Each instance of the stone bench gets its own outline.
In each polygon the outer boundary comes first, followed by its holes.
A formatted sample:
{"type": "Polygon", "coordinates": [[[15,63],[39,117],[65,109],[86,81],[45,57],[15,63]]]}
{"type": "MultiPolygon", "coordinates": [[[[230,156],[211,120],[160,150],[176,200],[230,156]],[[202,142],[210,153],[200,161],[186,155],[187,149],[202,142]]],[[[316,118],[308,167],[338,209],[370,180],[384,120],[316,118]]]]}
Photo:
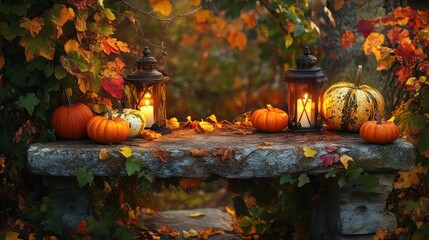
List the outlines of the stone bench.
{"type": "Polygon", "coordinates": [[[369,144],[360,139],[358,134],[331,132],[326,131],[318,133],[291,133],[287,132],[267,134],[257,132],[247,135],[238,135],[231,131],[221,131],[210,134],[197,134],[190,130],[178,130],[153,141],[136,138],[117,145],[101,145],[88,140],[84,141],[60,141],[49,143],[37,143],[30,146],[28,152],[28,160],[30,171],[34,174],[43,176],[44,186],[49,189],[49,196],[55,201],[61,201],[65,212],[64,220],[74,227],[79,218],[88,214],[88,195],[85,189],[77,187],[75,175],[79,168],[83,168],[97,176],[125,175],[124,157],[119,152],[122,147],[127,146],[133,149],[134,156],[144,160],[144,166],[159,178],[181,177],[194,178],[214,177],[232,179],[265,178],[280,177],[283,173],[298,174],[304,173],[313,174],[324,174],[339,168],[335,166],[325,167],[320,157],[333,149],[342,154],[347,154],[366,172],[379,177],[380,185],[368,193],[364,191],[362,184],[350,184],[346,187],[340,189],[336,181],[329,181],[329,196],[317,203],[314,207],[311,233],[313,239],[371,239],[378,228],[396,229],[396,216],[386,210],[386,199],[392,189],[395,173],[399,171],[408,171],[415,165],[415,150],[409,142],[398,138],[393,144],[381,145],[369,144]],[[109,153],[109,158],[103,161],[99,160],[99,150],[106,147],[109,153]],[[303,147],[308,147],[319,152],[313,157],[305,157],[303,147]],[[202,156],[192,156],[192,150],[203,150],[207,153],[202,156]],[[156,156],[156,152],[161,150],[167,152],[167,156],[160,158],[156,156]]]}

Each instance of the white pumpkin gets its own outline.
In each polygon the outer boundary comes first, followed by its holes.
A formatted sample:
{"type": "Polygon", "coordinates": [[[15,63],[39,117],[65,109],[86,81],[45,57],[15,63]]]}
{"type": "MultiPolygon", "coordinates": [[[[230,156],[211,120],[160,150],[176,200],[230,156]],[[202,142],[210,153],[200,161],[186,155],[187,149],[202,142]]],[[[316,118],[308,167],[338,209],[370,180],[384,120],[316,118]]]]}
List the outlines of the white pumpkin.
{"type": "Polygon", "coordinates": [[[128,121],[130,129],[129,137],[136,137],[140,135],[142,131],[146,126],[146,119],[144,115],[141,111],[134,109],[126,108],[122,110],[117,110],[117,109],[112,111],[112,116],[115,118],[119,117],[127,121],[128,121]]]}

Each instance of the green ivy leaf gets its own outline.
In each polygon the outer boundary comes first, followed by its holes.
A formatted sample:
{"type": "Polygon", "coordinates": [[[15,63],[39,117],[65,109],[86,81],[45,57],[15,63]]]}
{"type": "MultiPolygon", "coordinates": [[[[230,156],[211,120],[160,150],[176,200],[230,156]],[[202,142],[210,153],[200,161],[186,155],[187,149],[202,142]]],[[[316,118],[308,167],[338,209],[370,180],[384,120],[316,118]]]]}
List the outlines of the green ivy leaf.
{"type": "Polygon", "coordinates": [[[57,65],[55,68],[54,74],[56,78],[56,79],[60,80],[64,78],[67,74],[67,72],[61,65],[57,65]]]}
{"type": "Polygon", "coordinates": [[[0,36],[3,36],[6,40],[11,41],[18,36],[22,36],[23,35],[25,30],[19,27],[19,21],[16,21],[9,24],[5,22],[0,22],[0,36]]]}
{"type": "Polygon", "coordinates": [[[46,64],[43,69],[44,75],[47,79],[48,78],[54,73],[54,68],[52,64],[46,64]]]}
{"type": "Polygon", "coordinates": [[[298,178],[298,187],[301,187],[310,182],[310,180],[308,176],[306,175],[308,174],[302,173],[298,178]]]}
{"type": "Polygon", "coordinates": [[[124,226],[119,226],[115,231],[113,237],[114,235],[114,239],[129,240],[134,240],[136,236],[136,235],[135,231],[124,226]]]}
{"type": "Polygon", "coordinates": [[[325,174],[325,178],[330,178],[338,176],[336,175],[336,171],[332,171],[330,172],[329,172],[325,174]]]}
{"type": "Polygon", "coordinates": [[[20,45],[25,48],[25,52],[26,60],[27,62],[33,60],[36,56],[41,56],[49,60],[53,60],[53,58],[55,50],[53,42],[45,36],[44,36],[40,34],[34,37],[34,39],[30,34],[26,34],[20,38],[19,45],[20,45]]]}
{"type": "Polygon", "coordinates": [[[40,100],[36,97],[35,93],[27,93],[27,95],[25,96],[20,96],[18,101],[15,104],[20,108],[25,108],[29,115],[32,115],[35,107],[36,106],[40,103],[40,100]]]}
{"type": "Polygon", "coordinates": [[[360,178],[363,172],[363,169],[360,167],[354,162],[351,162],[347,171],[347,175],[349,176],[349,180],[356,180],[360,178]]]}
{"type": "Polygon", "coordinates": [[[9,80],[14,84],[15,84],[20,87],[23,88],[27,86],[27,80],[29,76],[29,72],[26,69],[26,68],[19,64],[16,64],[12,66],[7,68],[6,69],[6,73],[5,73],[9,80]]]}
{"type": "Polygon", "coordinates": [[[106,239],[106,237],[110,236],[110,230],[112,227],[113,223],[113,219],[109,216],[102,216],[98,222],[92,214],[91,216],[90,216],[86,218],[87,222],[87,231],[93,235],[95,239],[106,239]]]}
{"type": "Polygon", "coordinates": [[[90,172],[87,171],[82,168],[79,168],[77,172],[76,171],[76,175],[79,187],[82,187],[93,182],[94,178],[94,175],[90,172]]]}
{"type": "Polygon", "coordinates": [[[48,216],[42,221],[42,225],[44,225],[44,231],[49,231],[59,235],[61,234],[64,227],[63,221],[62,218],[63,214],[57,211],[55,211],[52,215],[48,216]]]}
{"type": "Polygon", "coordinates": [[[291,184],[293,184],[298,180],[289,173],[285,173],[281,175],[280,180],[281,181],[279,181],[281,185],[288,183],[291,184]]]}
{"type": "Polygon", "coordinates": [[[339,187],[342,188],[346,186],[347,186],[347,182],[345,177],[344,176],[340,176],[338,179],[338,183],[337,181],[339,187]]]}
{"type": "Polygon", "coordinates": [[[379,180],[380,180],[378,176],[366,173],[365,172],[362,176],[363,179],[364,189],[367,192],[369,192],[379,185],[379,180]]]}
{"type": "Polygon", "coordinates": [[[141,168],[143,161],[142,159],[138,159],[133,157],[128,157],[125,164],[127,175],[130,176],[134,174],[135,173],[139,173],[137,172],[141,171],[141,168]]]}
{"type": "Polygon", "coordinates": [[[53,200],[48,197],[44,197],[42,200],[42,202],[40,206],[40,212],[44,213],[48,213],[48,212],[52,211],[53,200]]]}

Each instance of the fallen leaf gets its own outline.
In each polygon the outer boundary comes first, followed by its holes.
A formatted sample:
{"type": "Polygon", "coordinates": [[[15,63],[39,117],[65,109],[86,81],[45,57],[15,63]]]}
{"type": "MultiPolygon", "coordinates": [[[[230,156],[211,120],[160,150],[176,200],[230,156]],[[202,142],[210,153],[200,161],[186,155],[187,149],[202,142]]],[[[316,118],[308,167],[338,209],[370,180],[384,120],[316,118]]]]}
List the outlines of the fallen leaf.
{"type": "Polygon", "coordinates": [[[251,131],[247,131],[240,129],[237,130],[233,132],[238,135],[248,135],[254,133],[251,131]]]}
{"type": "Polygon", "coordinates": [[[216,235],[221,235],[225,234],[225,232],[221,230],[205,229],[207,230],[200,230],[199,233],[199,238],[202,239],[208,239],[210,235],[211,236],[216,235]]]}
{"type": "Polygon", "coordinates": [[[271,146],[274,144],[271,142],[264,142],[260,144],[259,143],[258,148],[262,148],[267,146],[271,146]]]}
{"type": "Polygon", "coordinates": [[[192,238],[193,237],[197,237],[199,236],[198,231],[194,230],[195,229],[191,229],[188,231],[182,230],[183,237],[186,239],[192,238]]]}
{"type": "Polygon", "coordinates": [[[329,146],[325,147],[325,149],[328,153],[332,153],[337,151],[339,148],[339,146],[329,146]]]}
{"type": "Polygon", "coordinates": [[[167,234],[172,237],[178,239],[180,235],[180,232],[170,227],[166,226],[162,226],[157,229],[157,230],[160,234],[161,233],[167,234]]]}
{"type": "Polygon", "coordinates": [[[133,152],[133,150],[129,147],[125,146],[127,147],[124,147],[120,149],[120,153],[125,157],[128,158],[132,156],[133,152]]]}
{"type": "Polygon", "coordinates": [[[141,135],[144,139],[151,141],[155,140],[153,139],[157,139],[161,137],[162,137],[162,135],[151,130],[142,130],[141,135]]]}
{"type": "Polygon", "coordinates": [[[352,158],[349,156],[345,154],[341,156],[340,159],[340,160],[343,165],[345,169],[348,169],[349,163],[349,161],[354,161],[353,158],[352,158]]]}
{"type": "Polygon", "coordinates": [[[191,213],[193,214],[189,214],[188,217],[191,218],[197,218],[202,217],[207,215],[203,213],[191,213]]]}
{"type": "Polygon", "coordinates": [[[171,156],[171,152],[170,152],[166,150],[152,150],[151,153],[152,155],[160,160],[164,163],[168,163],[167,157],[171,156]]]}
{"type": "Polygon", "coordinates": [[[180,187],[186,191],[190,190],[188,189],[196,188],[200,186],[203,180],[204,179],[198,178],[181,178],[179,182],[180,187]]]}
{"type": "Polygon", "coordinates": [[[176,128],[180,127],[180,124],[177,118],[175,117],[165,120],[166,122],[166,126],[169,128],[176,128]]]}
{"type": "Polygon", "coordinates": [[[200,149],[193,149],[190,151],[192,156],[195,157],[205,157],[207,154],[208,153],[204,150],[200,149]]]}
{"type": "Polygon", "coordinates": [[[321,161],[322,160],[325,167],[330,166],[333,164],[338,162],[340,158],[338,154],[336,153],[328,153],[320,156],[321,161]]]}
{"type": "Polygon", "coordinates": [[[222,161],[230,159],[234,159],[235,157],[235,151],[231,149],[224,147],[217,147],[219,148],[214,148],[212,151],[213,156],[220,156],[222,161]]]}
{"type": "Polygon", "coordinates": [[[307,157],[314,157],[318,152],[318,151],[313,149],[309,147],[305,147],[303,148],[304,154],[307,157]]]}
{"type": "Polygon", "coordinates": [[[107,160],[109,156],[109,153],[107,149],[105,148],[103,148],[99,150],[99,159],[105,161],[103,160],[107,160]]]}
{"type": "Polygon", "coordinates": [[[210,123],[217,123],[218,122],[216,116],[214,114],[210,115],[210,116],[206,118],[206,121],[210,123]]]}
{"type": "Polygon", "coordinates": [[[7,240],[23,240],[17,236],[19,236],[19,233],[11,231],[7,232],[4,239],[7,240]]]}
{"type": "Polygon", "coordinates": [[[208,122],[204,121],[200,121],[196,127],[195,130],[200,133],[210,133],[214,131],[214,128],[212,124],[208,122]]]}

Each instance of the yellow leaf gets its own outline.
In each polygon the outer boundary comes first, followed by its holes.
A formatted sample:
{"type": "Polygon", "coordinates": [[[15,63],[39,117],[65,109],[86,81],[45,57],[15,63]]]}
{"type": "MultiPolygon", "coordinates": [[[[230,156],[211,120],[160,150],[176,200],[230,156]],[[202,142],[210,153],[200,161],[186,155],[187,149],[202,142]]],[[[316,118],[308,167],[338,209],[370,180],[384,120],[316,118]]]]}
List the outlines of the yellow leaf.
{"type": "Polygon", "coordinates": [[[120,51],[128,53],[130,52],[130,50],[128,46],[125,42],[119,41],[117,41],[116,44],[118,47],[120,51]]]}
{"type": "Polygon", "coordinates": [[[201,1],[202,0],[189,0],[189,4],[192,6],[196,6],[200,5],[201,1]]]}
{"type": "Polygon", "coordinates": [[[386,47],[377,46],[372,48],[372,51],[375,56],[378,63],[377,68],[378,71],[386,70],[390,68],[396,61],[396,59],[395,55],[391,54],[393,53],[393,50],[387,47],[386,47]]]}
{"type": "Polygon", "coordinates": [[[373,53],[373,49],[378,47],[384,43],[385,37],[383,34],[372,32],[366,39],[363,45],[362,46],[364,51],[366,55],[369,55],[372,51],[373,53]]]}
{"type": "Polygon", "coordinates": [[[76,40],[73,39],[69,39],[71,40],[68,40],[64,46],[64,49],[67,55],[68,55],[73,52],[78,51],[80,45],[79,44],[76,40]]]}
{"type": "Polygon", "coordinates": [[[103,12],[104,12],[104,13],[107,18],[108,19],[112,21],[116,19],[115,15],[113,13],[109,8],[105,8],[103,12]]]}
{"type": "Polygon", "coordinates": [[[260,149],[267,146],[271,146],[274,144],[271,142],[265,142],[261,143],[259,146],[258,144],[258,148],[260,148],[260,149]]]}
{"type": "Polygon", "coordinates": [[[35,37],[39,32],[44,24],[44,20],[41,18],[40,17],[36,17],[31,20],[27,18],[23,17],[25,18],[21,18],[20,23],[20,27],[23,28],[29,32],[30,32],[31,36],[35,37]]]}
{"type": "Polygon", "coordinates": [[[74,18],[75,16],[74,10],[72,8],[68,8],[64,5],[55,5],[52,10],[54,13],[55,14],[51,14],[51,21],[55,24],[61,27],[68,21],[74,18]]]}
{"type": "Polygon", "coordinates": [[[153,8],[153,11],[161,14],[167,16],[169,16],[172,10],[172,5],[170,1],[171,0],[150,0],[151,3],[153,8]]]}
{"type": "Polygon", "coordinates": [[[109,153],[107,149],[105,148],[103,148],[99,150],[99,159],[105,161],[103,160],[107,160],[109,156],[109,153]]]}
{"type": "Polygon", "coordinates": [[[204,23],[208,21],[211,16],[211,12],[209,10],[203,9],[198,10],[195,14],[194,13],[195,18],[198,23],[204,23]]]}
{"type": "Polygon", "coordinates": [[[120,152],[124,157],[128,158],[132,156],[133,152],[133,150],[131,148],[127,147],[123,147],[120,152]]]}
{"type": "Polygon", "coordinates": [[[393,122],[395,121],[395,116],[392,116],[391,118],[386,121],[393,122]]]}
{"type": "Polygon", "coordinates": [[[285,47],[287,48],[291,46],[293,42],[293,38],[291,34],[287,34],[289,35],[286,35],[285,40],[285,47]]]}
{"type": "Polygon", "coordinates": [[[307,147],[305,147],[303,148],[304,154],[307,157],[314,157],[318,152],[318,151],[311,149],[313,148],[307,147]]]}
{"type": "Polygon", "coordinates": [[[214,114],[210,115],[210,116],[206,118],[206,121],[212,123],[217,123],[217,119],[215,115],[214,114]]]}
{"type": "Polygon", "coordinates": [[[144,139],[152,141],[152,140],[160,138],[162,135],[151,130],[142,130],[141,135],[144,139]]]}
{"type": "Polygon", "coordinates": [[[340,160],[345,168],[346,169],[348,169],[349,163],[349,161],[354,161],[352,160],[354,159],[349,156],[345,154],[341,156],[340,159],[340,160]]]}
{"type": "Polygon", "coordinates": [[[87,22],[88,12],[86,11],[84,12],[80,11],[76,18],[75,23],[75,27],[78,32],[83,32],[87,30],[87,22]]]}
{"type": "Polygon", "coordinates": [[[3,239],[8,240],[23,240],[20,238],[18,238],[19,234],[20,233],[14,232],[9,231],[8,233],[7,231],[5,238],[3,239]]]}
{"type": "Polygon", "coordinates": [[[176,128],[180,127],[180,123],[179,123],[177,118],[173,117],[174,118],[167,119],[166,122],[166,126],[169,128],[176,128]]]}
{"type": "Polygon", "coordinates": [[[213,125],[208,122],[202,121],[201,122],[200,121],[195,129],[197,132],[202,133],[210,133],[214,131],[214,129],[213,125]]]}
{"type": "Polygon", "coordinates": [[[191,218],[197,218],[205,216],[207,214],[201,213],[191,213],[193,214],[189,214],[188,217],[191,218]]]}
{"type": "Polygon", "coordinates": [[[243,51],[245,48],[247,43],[247,39],[246,35],[242,32],[238,30],[232,30],[229,35],[227,40],[230,45],[230,46],[232,49],[237,47],[240,51],[243,51]]]}

